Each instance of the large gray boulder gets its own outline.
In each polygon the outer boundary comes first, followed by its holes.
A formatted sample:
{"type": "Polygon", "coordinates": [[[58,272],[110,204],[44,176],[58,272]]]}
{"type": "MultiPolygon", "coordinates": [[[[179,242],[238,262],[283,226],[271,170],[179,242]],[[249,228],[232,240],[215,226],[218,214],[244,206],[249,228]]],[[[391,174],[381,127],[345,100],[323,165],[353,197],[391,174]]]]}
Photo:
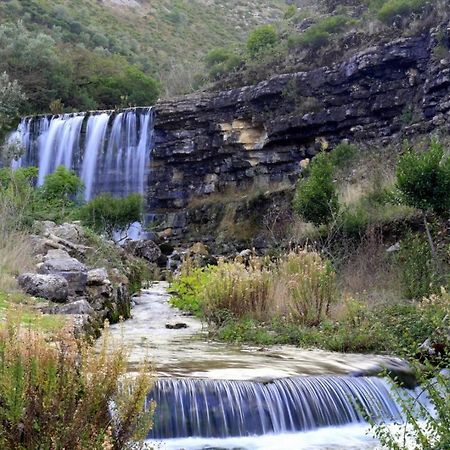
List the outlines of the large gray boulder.
{"type": "Polygon", "coordinates": [[[62,276],[67,280],[70,294],[80,294],[84,292],[87,284],[87,270],[86,266],[76,259],[70,256],[66,251],[57,249],[59,250],[49,250],[47,254],[43,259],[45,260],[37,266],[38,272],[41,274],[53,274],[62,276]]]}
{"type": "Polygon", "coordinates": [[[142,258],[152,263],[157,261],[161,255],[161,251],[159,247],[156,243],[151,240],[143,240],[141,241],[127,241],[124,245],[124,249],[135,256],[142,258]]]}
{"type": "Polygon", "coordinates": [[[86,315],[91,316],[95,314],[95,312],[91,305],[85,299],[81,299],[76,301],[62,305],[53,307],[46,310],[47,313],[54,314],[79,315],[86,315]]]}
{"type": "Polygon", "coordinates": [[[29,294],[58,302],[63,302],[67,300],[69,292],[68,283],[66,279],[59,275],[48,275],[29,273],[23,273],[18,278],[18,282],[20,287],[29,294]]]}

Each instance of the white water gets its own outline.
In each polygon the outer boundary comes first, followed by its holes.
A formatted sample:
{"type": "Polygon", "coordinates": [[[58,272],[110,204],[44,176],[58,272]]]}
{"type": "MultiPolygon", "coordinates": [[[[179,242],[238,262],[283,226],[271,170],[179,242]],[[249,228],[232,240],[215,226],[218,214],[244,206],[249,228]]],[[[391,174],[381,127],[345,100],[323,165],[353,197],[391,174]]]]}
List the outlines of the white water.
{"type": "Polygon", "coordinates": [[[156,450],[204,450],[208,449],[247,450],[372,450],[378,447],[378,442],[370,435],[370,431],[367,425],[357,424],[338,427],[329,427],[307,432],[297,433],[269,434],[261,436],[240,437],[219,439],[203,438],[170,439],[162,441],[150,440],[147,442],[156,450]]]}
{"type": "Polygon", "coordinates": [[[84,113],[56,115],[51,117],[36,117],[23,119],[16,132],[12,133],[8,140],[9,144],[18,143],[25,148],[24,155],[10,162],[13,169],[34,165],[39,167],[38,185],[43,185],[46,176],[62,165],[75,171],[81,178],[85,187],[84,196],[85,200],[89,200],[99,193],[106,192],[118,196],[125,196],[131,193],[139,193],[144,194],[150,161],[151,150],[153,143],[153,122],[154,116],[152,108],[136,108],[120,112],[108,111],[97,113],[84,113]]]}

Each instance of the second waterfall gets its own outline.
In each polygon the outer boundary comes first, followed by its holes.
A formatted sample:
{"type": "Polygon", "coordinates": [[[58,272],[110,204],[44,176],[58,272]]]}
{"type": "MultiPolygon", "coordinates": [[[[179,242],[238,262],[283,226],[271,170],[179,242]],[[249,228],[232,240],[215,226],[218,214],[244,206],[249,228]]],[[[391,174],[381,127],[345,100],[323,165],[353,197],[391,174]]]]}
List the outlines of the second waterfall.
{"type": "Polygon", "coordinates": [[[153,141],[154,112],[152,108],[135,108],[119,111],[112,111],[66,114],[24,118],[15,133],[9,138],[10,142],[20,143],[24,150],[22,156],[11,163],[13,167],[37,166],[39,169],[38,184],[43,184],[46,175],[53,172],[58,166],[63,165],[75,171],[83,181],[85,189],[84,194],[85,200],[89,200],[97,194],[105,192],[118,196],[125,196],[131,193],[140,193],[144,195],[153,141]]]}

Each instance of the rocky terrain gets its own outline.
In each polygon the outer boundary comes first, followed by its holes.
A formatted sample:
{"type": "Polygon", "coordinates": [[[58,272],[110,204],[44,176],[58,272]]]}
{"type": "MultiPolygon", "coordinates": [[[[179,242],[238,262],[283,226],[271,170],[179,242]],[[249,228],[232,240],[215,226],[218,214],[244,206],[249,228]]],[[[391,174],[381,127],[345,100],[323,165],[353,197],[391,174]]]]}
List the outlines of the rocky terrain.
{"type": "MultiPolygon", "coordinates": [[[[293,185],[303,165],[321,149],[328,149],[345,140],[367,144],[375,141],[378,145],[399,144],[405,139],[439,130],[448,131],[450,103],[450,58],[439,57],[441,50],[450,48],[450,31],[447,23],[432,31],[367,49],[342,63],[305,72],[277,76],[256,85],[216,93],[198,94],[176,100],[160,102],[156,107],[156,146],[153,155],[148,195],[148,211],[156,214],[156,224],[170,237],[189,236],[211,240],[224,220],[242,222],[242,233],[254,221],[261,221],[261,211],[253,208],[253,217],[249,218],[248,203],[240,203],[240,216],[227,217],[226,201],[250,192],[275,192],[293,185]]],[[[262,212],[271,206],[261,205],[262,212]]]]}

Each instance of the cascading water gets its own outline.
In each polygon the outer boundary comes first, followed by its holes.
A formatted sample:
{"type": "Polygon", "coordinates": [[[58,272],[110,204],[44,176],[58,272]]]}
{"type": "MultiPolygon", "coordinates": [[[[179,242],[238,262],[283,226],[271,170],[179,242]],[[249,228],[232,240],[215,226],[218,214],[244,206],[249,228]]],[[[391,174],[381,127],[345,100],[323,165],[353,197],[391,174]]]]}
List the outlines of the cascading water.
{"type": "Polygon", "coordinates": [[[280,379],[267,384],[239,381],[180,379],[163,379],[158,381],[150,397],[156,401],[157,407],[154,426],[150,434],[150,439],[161,439],[193,437],[223,438],[227,437],[246,436],[314,430],[320,427],[362,423],[367,416],[375,420],[391,421],[401,417],[400,409],[393,398],[391,389],[385,380],[374,377],[360,377],[319,376],[280,379]]]}
{"type": "Polygon", "coordinates": [[[85,187],[84,194],[85,200],[89,200],[95,195],[105,192],[118,196],[125,196],[131,193],[144,193],[147,173],[150,162],[150,154],[153,143],[153,133],[154,113],[152,108],[132,108],[120,112],[108,111],[93,113],[82,113],[55,115],[50,117],[31,117],[22,119],[17,130],[9,138],[9,144],[19,143],[24,149],[23,155],[10,163],[13,168],[33,166],[39,167],[38,184],[42,185],[47,175],[55,170],[58,166],[63,165],[75,171],[81,178],[85,187]]]}

